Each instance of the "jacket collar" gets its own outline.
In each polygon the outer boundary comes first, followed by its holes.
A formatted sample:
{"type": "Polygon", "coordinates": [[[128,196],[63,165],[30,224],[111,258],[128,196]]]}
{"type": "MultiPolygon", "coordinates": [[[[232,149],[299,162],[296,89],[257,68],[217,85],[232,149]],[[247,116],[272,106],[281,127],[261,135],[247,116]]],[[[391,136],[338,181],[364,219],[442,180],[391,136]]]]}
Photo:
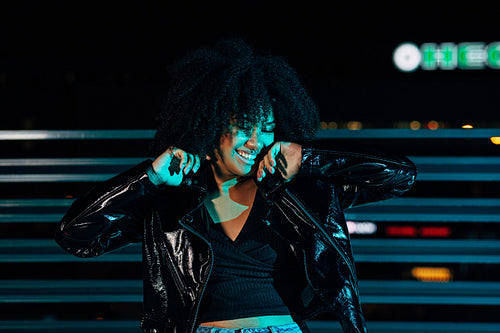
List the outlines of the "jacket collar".
{"type": "Polygon", "coordinates": [[[208,177],[212,177],[208,172],[212,172],[209,161],[205,161],[201,163],[200,168],[197,173],[190,173],[184,177],[180,185],[183,187],[201,191],[206,193],[208,186],[208,177]]]}

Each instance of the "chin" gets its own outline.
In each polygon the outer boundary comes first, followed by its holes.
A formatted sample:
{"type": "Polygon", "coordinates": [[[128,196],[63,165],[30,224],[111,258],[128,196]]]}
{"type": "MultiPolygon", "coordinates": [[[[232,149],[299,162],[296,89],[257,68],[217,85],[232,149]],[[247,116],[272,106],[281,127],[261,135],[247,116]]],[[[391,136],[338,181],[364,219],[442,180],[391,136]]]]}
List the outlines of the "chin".
{"type": "Polygon", "coordinates": [[[253,168],[252,170],[242,170],[237,173],[238,176],[245,177],[251,176],[254,172],[253,168]]]}

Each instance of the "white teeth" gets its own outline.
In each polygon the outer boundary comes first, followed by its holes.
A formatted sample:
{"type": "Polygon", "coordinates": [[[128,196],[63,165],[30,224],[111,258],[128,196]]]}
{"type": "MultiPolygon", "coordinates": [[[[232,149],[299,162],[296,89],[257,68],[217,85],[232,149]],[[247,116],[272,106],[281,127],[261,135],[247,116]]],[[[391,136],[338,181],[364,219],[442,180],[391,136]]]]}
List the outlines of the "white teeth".
{"type": "Polygon", "coordinates": [[[256,157],[257,156],[253,154],[249,154],[242,151],[237,151],[238,154],[246,159],[250,160],[254,160],[256,157]]]}

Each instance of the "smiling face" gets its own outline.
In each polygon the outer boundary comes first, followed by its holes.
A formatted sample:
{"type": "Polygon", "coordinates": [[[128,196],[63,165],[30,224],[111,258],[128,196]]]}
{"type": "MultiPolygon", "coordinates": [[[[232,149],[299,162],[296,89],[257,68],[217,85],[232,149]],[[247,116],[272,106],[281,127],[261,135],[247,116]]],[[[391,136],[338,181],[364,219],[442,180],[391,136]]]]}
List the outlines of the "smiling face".
{"type": "Polygon", "coordinates": [[[269,112],[266,118],[261,123],[255,124],[247,124],[244,120],[234,121],[228,130],[228,132],[221,137],[219,148],[214,151],[217,158],[215,165],[218,176],[227,180],[234,178],[250,175],[254,170],[254,165],[257,163],[256,158],[263,148],[271,145],[274,141],[274,128],[275,126],[273,113],[269,112]]]}

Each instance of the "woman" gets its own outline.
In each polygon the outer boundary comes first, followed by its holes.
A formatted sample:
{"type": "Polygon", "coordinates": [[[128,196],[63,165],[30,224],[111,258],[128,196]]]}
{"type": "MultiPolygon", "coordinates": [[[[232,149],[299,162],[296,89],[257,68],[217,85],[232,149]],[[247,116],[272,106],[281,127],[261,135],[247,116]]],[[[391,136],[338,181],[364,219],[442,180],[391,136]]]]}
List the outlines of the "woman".
{"type": "Polygon", "coordinates": [[[142,241],[144,266],[144,314],[141,326],[145,332],[233,332],[237,330],[256,332],[308,332],[304,321],[324,312],[334,312],[338,317],[345,332],[366,332],[358,295],[357,282],[348,233],[342,209],[400,195],[411,187],[417,173],[414,166],[408,159],[358,151],[329,151],[314,149],[306,143],[314,137],[318,124],[317,110],[293,70],[282,58],[257,54],[242,40],[224,40],[211,49],[200,49],[186,56],[175,67],[174,80],[159,118],[159,127],[152,145],[159,156],[153,161],[148,160],[100,185],[76,201],[63,219],[56,233],[56,241],[70,253],[82,257],[97,256],[133,242],[142,241]]]}

